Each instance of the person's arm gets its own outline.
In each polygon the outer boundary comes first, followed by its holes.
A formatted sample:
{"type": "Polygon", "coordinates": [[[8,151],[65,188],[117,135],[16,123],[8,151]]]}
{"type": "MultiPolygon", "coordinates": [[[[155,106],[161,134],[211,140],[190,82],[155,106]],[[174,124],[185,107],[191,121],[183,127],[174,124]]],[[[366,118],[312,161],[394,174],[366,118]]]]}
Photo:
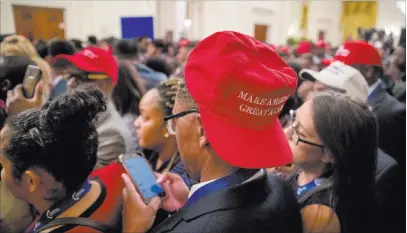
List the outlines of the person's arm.
{"type": "Polygon", "coordinates": [[[181,177],[177,174],[169,172],[165,172],[161,175],[157,174],[159,177],[157,181],[162,186],[165,191],[165,197],[161,199],[157,197],[151,199],[150,203],[146,205],[142,199],[135,186],[127,174],[121,174],[126,187],[123,191],[123,209],[122,213],[123,232],[141,232],[139,233],[147,232],[153,224],[157,212],[160,207],[169,212],[175,211],[181,208],[185,203],[188,197],[189,190],[181,177]]]}
{"type": "Polygon", "coordinates": [[[324,205],[315,204],[311,204],[304,207],[301,211],[302,218],[303,222],[303,227],[304,233],[340,233],[340,226],[339,219],[335,212],[329,207],[324,205]]]}

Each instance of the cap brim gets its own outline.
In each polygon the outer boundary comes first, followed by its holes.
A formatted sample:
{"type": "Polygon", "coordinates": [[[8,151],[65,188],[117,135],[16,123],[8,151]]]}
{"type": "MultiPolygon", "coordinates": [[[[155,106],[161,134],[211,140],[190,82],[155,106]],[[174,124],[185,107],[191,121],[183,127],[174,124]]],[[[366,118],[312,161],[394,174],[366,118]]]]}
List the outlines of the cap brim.
{"type": "Polygon", "coordinates": [[[335,90],[342,91],[343,91],[343,89],[335,78],[325,76],[319,72],[313,70],[305,69],[301,71],[300,70],[299,77],[305,80],[315,81],[315,80],[335,90]]]}
{"type": "Polygon", "coordinates": [[[90,64],[85,60],[78,56],[72,55],[68,55],[60,54],[62,55],[58,55],[54,58],[54,62],[58,61],[60,59],[64,59],[68,61],[74,65],[74,66],[83,71],[88,72],[92,72],[97,73],[102,71],[98,68],[90,64]]]}
{"type": "Polygon", "coordinates": [[[286,165],[292,162],[292,153],[285,135],[278,119],[272,125],[268,125],[266,130],[255,130],[230,124],[228,121],[220,118],[201,106],[199,109],[203,125],[205,129],[205,134],[212,148],[222,160],[236,167],[253,169],[256,168],[269,168],[279,166],[286,165]]]}
{"type": "Polygon", "coordinates": [[[308,69],[304,69],[299,72],[299,76],[302,80],[313,81],[318,80],[314,77],[317,76],[318,76],[319,72],[312,70],[308,69]]]}

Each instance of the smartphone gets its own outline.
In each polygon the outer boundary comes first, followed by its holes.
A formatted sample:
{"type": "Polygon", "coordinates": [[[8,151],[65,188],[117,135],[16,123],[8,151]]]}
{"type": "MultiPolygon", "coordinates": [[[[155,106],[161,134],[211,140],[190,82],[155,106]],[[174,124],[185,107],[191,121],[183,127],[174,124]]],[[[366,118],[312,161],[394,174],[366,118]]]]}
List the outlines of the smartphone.
{"type": "Polygon", "coordinates": [[[165,196],[164,188],[156,182],[156,178],[148,162],[145,158],[138,155],[120,155],[119,160],[123,165],[128,174],[134,183],[138,191],[146,204],[148,204],[152,198],[156,196],[161,197],[165,196]]]}
{"type": "Polygon", "coordinates": [[[29,65],[26,70],[26,71],[23,82],[23,92],[25,97],[28,98],[32,98],[34,95],[35,90],[36,86],[41,79],[42,74],[41,70],[38,66],[30,65],[29,65]]]}

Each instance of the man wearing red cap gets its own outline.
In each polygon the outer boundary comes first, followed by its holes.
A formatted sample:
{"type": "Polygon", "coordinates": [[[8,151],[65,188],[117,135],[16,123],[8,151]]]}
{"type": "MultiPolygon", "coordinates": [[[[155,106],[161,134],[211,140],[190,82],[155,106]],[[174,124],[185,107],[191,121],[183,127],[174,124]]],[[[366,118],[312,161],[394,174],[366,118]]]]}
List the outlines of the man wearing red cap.
{"type": "Polygon", "coordinates": [[[381,78],[383,74],[382,63],[381,58],[378,52],[373,46],[366,42],[362,41],[351,41],[347,42],[339,48],[334,58],[335,60],[340,61],[355,68],[360,71],[365,78],[369,86],[367,103],[373,108],[373,111],[378,119],[379,129],[379,144],[380,148],[393,157],[401,164],[405,164],[406,150],[406,134],[405,130],[406,124],[406,118],[405,105],[400,102],[388,93],[387,87],[381,78]]]}
{"type": "Polygon", "coordinates": [[[201,181],[189,190],[180,185],[180,177],[168,173],[161,176],[158,182],[162,184],[166,192],[166,197],[162,200],[155,198],[147,205],[142,201],[133,184],[127,175],[122,175],[125,182],[123,220],[124,232],[145,232],[151,226],[156,210],[160,205],[170,211],[179,210],[168,219],[155,228],[151,232],[209,232],[213,233],[260,232],[302,232],[302,223],[300,213],[292,190],[275,177],[268,177],[263,168],[289,164],[292,160],[292,154],[278,119],[278,115],[287,99],[295,90],[297,83],[296,73],[281,59],[271,47],[253,38],[236,32],[225,31],[213,34],[199,43],[189,56],[185,71],[185,84],[178,91],[172,115],[165,118],[169,132],[176,136],[179,151],[187,172],[192,178],[201,181]]]}
{"type": "Polygon", "coordinates": [[[329,47],[329,46],[327,42],[323,40],[319,40],[315,42],[313,48],[313,60],[314,64],[320,65],[323,60],[328,60],[332,58],[327,54],[329,47]]]}
{"type": "MultiPolygon", "coordinates": [[[[68,81],[68,87],[70,90],[74,89],[78,86],[87,83],[91,83],[95,85],[109,98],[112,91],[118,80],[118,66],[112,54],[102,49],[93,47],[89,47],[72,55],[59,55],[54,58],[55,61],[64,59],[73,65],[64,76],[68,81]]],[[[130,141],[131,137],[131,133],[117,111],[113,103],[109,100],[106,111],[100,114],[96,123],[98,135],[99,145],[97,154],[98,160],[96,168],[105,166],[117,160],[118,156],[123,153],[131,151],[135,143],[130,141]]]]}

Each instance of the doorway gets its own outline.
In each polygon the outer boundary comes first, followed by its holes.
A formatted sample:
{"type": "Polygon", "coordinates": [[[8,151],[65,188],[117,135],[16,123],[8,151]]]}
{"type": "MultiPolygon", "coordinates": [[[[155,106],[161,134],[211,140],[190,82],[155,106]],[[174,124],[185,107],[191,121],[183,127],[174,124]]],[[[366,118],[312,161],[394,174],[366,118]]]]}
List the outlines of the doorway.
{"type": "Polygon", "coordinates": [[[59,8],[37,7],[18,5],[13,5],[13,10],[16,32],[16,33],[27,37],[32,40],[48,40],[54,38],[65,39],[64,20],[64,9],[59,8]]]}
{"type": "Polygon", "coordinates": [[[268,30],[269,26],[268,25],[260,24],[255,24],[254,27],[254,37],[258,40],[265,43],[267,40],[268,30]]]}

